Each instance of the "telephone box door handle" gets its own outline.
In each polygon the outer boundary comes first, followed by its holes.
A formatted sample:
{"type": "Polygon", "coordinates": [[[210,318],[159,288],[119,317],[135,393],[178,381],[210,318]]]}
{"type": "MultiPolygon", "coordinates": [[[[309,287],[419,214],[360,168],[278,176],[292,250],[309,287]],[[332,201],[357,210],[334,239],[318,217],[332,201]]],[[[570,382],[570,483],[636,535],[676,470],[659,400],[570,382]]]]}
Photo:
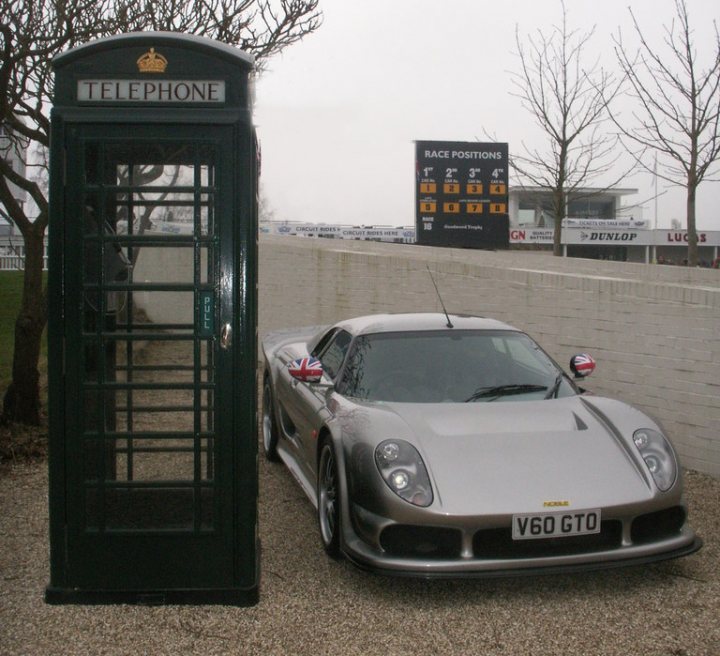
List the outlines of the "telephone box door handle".
{"type": "Polygon", "coordinates": [[[227,350],[231,346],[232,342],[232,327],[230,323],[225,323],[222,327],[220,337],[220,345],[222,349],[227,350]]]}

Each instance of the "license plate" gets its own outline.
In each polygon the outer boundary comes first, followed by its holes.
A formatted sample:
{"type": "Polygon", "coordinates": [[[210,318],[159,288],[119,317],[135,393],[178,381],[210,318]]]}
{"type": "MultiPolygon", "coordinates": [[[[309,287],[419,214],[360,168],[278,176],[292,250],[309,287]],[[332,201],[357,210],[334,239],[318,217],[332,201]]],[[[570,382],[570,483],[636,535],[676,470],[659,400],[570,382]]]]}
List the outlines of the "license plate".
{"type": "Polygon", "coordinates": [[[513,515],[512,522],[512,540],[523,540],[574,536],[599,533],[601,528],[601,509],[593,509],[573,512],[569,511],[548,513],[513,515]]]}

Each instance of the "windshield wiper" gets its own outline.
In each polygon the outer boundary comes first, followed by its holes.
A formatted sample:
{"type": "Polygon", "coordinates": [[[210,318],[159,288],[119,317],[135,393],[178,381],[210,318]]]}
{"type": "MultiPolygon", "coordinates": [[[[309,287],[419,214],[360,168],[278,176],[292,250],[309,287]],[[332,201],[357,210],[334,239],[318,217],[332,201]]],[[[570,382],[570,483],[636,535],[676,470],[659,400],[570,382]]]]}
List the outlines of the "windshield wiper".
{"type": "Polygon", "coordinates": [[[547,394],[546,393],[545,399],[557,398],[558,391],[564,377],[564,375],[561,371],[557,376],[552,386],[547,394]]]}
{"type": "Polygon", "coordinates": [[[503,396],[543,391],[548,390],[547,386],[531,384],[508,384],[492,387],[480,388],[473,393],[465,402],[470,402],[485,398],[490,398],[490,400],[494,400],[503,396]]]}

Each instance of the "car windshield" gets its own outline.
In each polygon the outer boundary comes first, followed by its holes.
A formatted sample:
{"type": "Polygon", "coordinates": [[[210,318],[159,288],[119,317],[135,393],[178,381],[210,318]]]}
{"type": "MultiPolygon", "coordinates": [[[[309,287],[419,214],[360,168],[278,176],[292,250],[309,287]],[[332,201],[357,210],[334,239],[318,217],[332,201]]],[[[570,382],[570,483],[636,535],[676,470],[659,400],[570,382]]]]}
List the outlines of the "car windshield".
{"type": "Polygon", "coordinates": [[[375,401],[422,403],[461,402],[488,402],[548,399],[577,394],[577,389],[552,360],[525,334],[512,331],[486,331],[445,330],[395,333],[381,333],[359,336],[354,341],[338,385],[338,392],[346,396],[375,401]]]}

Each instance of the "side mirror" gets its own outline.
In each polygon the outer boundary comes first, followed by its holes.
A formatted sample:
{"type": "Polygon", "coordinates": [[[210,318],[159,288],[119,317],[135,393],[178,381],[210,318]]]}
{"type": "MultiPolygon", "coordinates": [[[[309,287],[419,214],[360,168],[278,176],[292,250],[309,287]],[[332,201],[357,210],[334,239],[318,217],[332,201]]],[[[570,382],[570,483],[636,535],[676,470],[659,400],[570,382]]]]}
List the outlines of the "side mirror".
{"type": "Polygon", "coordinates": [[[589,376],[595,370],[596,364],[595,360],[588,354],[584,353],[573,356],[570,360],[570,368],[575,378],[583,378],[589,376]]]}
{"type": "Polygon", "coordinates": [[[288,371],[291,377],[299,381],[309,383],[318,383],[322,380],[323,370],[322,363],[316,358],[309,356],[310,357],[301,358],[294,360],[287,365],[288,371]]]}

